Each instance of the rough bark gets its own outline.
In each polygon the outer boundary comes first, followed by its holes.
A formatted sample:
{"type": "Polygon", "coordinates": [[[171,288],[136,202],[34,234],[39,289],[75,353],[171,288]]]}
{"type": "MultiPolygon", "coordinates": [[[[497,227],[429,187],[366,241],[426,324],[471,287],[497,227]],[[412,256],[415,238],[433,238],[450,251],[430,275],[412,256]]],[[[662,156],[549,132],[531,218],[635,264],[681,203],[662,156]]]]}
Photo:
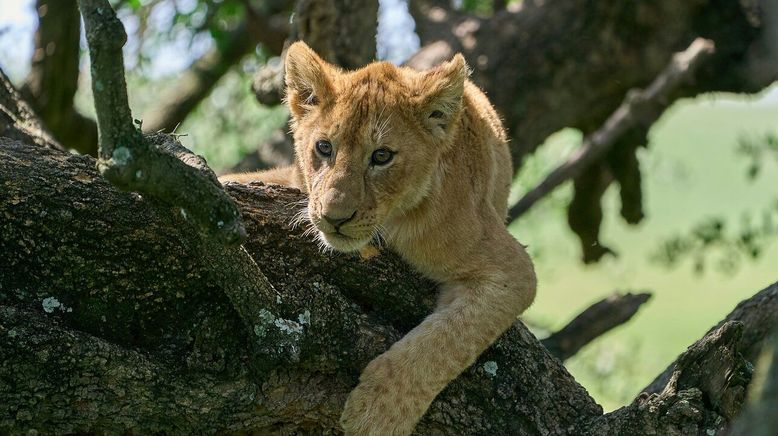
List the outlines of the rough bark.
{"type": "MultiPolygon", "coordinates": [[[[35,424],[40,431],[64,431],[72,428],[71,414],[57,416],[59,407],[81,398],[90,414],[76,430],[168,430],[267,429],[248,418],[274,422],[278,429],[302,430],[313,421],[320,428],[335,429],[340,406],[362,366],[412,327],[434,304],[434,285],[415,275],[393,255],[387,254],[366,262],[346,256],[327,256],[289,225],[302,194],[292,190],[234,185],[229,190],[240,204],[251,238],[245,246],[273,287],[253,292],[244,291],[240,279],[220,272],[234,265],[240,253],[216,248],[199,237],[177,211],[133,194],[118,192],[97,175],[92,159],[46,151],[0,138],[0,173],[7,189],[0,194],[3,222],[0,234],[0,261],[9,268],[0,271],[3,305],[17,309],[6,310],[5,330],[18,329],[30,310],[52,322],[51,340],[34,351],[16,339],[2,354],[19,358],[6,362],[4,378],[17,381],[33,379],[57,366],[61,376],[19,393],[18,386],[8,386],[1,403],[19,407],[22,401],[44,393],[51,399],[60,380],[80,387],[59,397],[59,404],[41,400],[27,408],[34,421],[14,421],[17,430],[35,424]],[[51,358],[29,367],[30,352],[58,356],[58,334],[73,342],[72,354],[106,341],[117,346],[95,356],[115,363],[117,381],[104,386],[102,380],[114,374],[111,365],[94,367],[91,360],[51,358]],[[184,414],[167,413],[168,401],[150,402],[148,415],[136,416],[126,405],[146,402],[147,390],[174,393],[185,409],[211,409],[191,423],[184,414]],[[200,398],[201,388],[183,396],[190,387],[200,383],[256,393],[238,406],[231,393],[200,398]],[[136,373],[154,373],[154,388],[129,383],[136,373]],[[289,405],[273,412],[263,406],[277,400],[289,405]],[[317,393],[298,399],[310,381],[317,393]],[[111,389],[129,384],[122,395],[110,395],[111,389]],[[240,413],[248,416],[245,424],[233,421],[240,413]],[[79,381],[87,371],[96,379],[79,381]]],[[[523,326],[517,325],[436,402],[421,429],[453,429],[463,433],[489,430],[563,433],[582,416],[599,416],[600,408],[523,326]]],[[[26,329],[43,331],[32,323],[26,329]]]]}
{"type": "MultiPolygon", "coordinates": [[[[0,233],[0,325],[3,362],[0,366],[0,404],[6,405],[0,427],[9,431],[74,432],[193,432],[238,431],[335,433],[341,405],[362,367],[422,318],[434,305],[434,285],[418,276],[390,252],[367,261],[344,255],[326,255],[290,224],[303,197],[298,191],[270,186],[229,184],[228,190],[240,205],[250,237],[243,248],[226,248],[200,237],[175,209],[138,195],[117,191],[97,174],[93,159],[0,139],[0,147],[0,233]]],[[[682,358],[674,373],[680,380],[672,390],[607,415],[523,326],[518,323],[437,399],[419,427],[419,434],[601,434],[601,428],[621,429],[613,434],[630,434],[679,429],[700,432],[714,423],[727,424],[729,415],[713,405],[744,390],[748,378],[704,378],[702,374],[740,374],[741,360],[721,360],[720,355],[734,356],[739,341],[730,324],[701,340],[691,357],[682,358]]]]}
{"type": "Polygon", "coordinates": [[[743,325],[737,322],[726,322],[694,344],[680,356],[673,369],[671,379],[660,393],[652,395],[642,395],[630,405],[591,421],[584,435],[631,435],[654,434],[671,436],[692,435],[708,435],[721,433],[740,410],[744,400],[746,387],[751,377],[752,366],[738,353],[738,346],[743,330],[743,325]]]}

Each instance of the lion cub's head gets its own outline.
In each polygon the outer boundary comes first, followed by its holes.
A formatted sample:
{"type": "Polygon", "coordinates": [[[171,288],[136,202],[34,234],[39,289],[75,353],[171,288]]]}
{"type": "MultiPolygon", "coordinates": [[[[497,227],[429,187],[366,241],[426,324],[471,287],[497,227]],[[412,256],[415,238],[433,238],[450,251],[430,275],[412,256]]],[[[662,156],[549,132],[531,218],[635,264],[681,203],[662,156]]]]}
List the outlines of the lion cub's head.
{"type": "Polygon", "coordinates": [[[398,67],[385,62],[377,62],[355,71],[344,71],[327,63],[301,41],[289,47],[285,63],[288,106],[291,112],[296,156],[309,193],[308,216],[325,244],[339,251],[357,251],[422,201],[434,183],[441,154],[451,144],[461,112],[467,67],[462,56],[458,54],[449,62],[425,73],[398,67]]]}

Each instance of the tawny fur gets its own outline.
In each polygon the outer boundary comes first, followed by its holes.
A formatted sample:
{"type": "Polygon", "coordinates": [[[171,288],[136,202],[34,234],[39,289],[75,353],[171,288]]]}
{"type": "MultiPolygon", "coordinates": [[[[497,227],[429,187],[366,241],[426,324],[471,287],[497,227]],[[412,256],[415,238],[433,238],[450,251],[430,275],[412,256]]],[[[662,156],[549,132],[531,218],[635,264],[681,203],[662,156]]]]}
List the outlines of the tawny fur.
{"type": "Polygon", "coordinates": [[[286,60],[287,101],[291,112],[296,156],[293,166],[262,172],[224,176],[221,181],[261,181],[291,185],[309,193],[308,216],[323,244],[340,251],[361,251],[379,234],[388,245],[425,275],[441,284],[437,309],[391,348],[368,364],[344,406],[341,423],[347,435],[409,435],[438,393],[472,363],[532,303],[537,285],[533,267],[525,250],[506,230],[507,199],[512,175],[511,161],[502,124],[485,95],[467,79],[467,67],[461,55],[434,69],[422,73],[379,61],[356,71],[345,72],[324,62],[306,44],[297,42],[289,48],[286,60]],[[383,147],[396,152],[387,166],[370,165],[372,151],[383,147]],[[315,143],[323,138],[331,142],[333,151],[329,159],[316,153],[315,143]],[[354,216],[337,230],[322,215],[345,217],[354,216]]]}

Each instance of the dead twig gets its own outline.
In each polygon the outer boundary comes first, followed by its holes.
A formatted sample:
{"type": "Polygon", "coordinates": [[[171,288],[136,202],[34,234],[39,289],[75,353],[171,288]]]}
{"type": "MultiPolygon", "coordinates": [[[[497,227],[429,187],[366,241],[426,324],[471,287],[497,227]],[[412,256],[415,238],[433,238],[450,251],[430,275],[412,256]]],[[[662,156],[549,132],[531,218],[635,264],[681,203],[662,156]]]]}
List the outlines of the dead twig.
{"type": "Polygon", "coordinates": [[[587,344],[614,328],[627,322],[635,315],[642,305],[651,298],[651,293],[625,294],[616,293],[590,306],[577,316],[564,327],[541,342],[549,351],[553,355],[563,361],[571,357],[587,344]]]}

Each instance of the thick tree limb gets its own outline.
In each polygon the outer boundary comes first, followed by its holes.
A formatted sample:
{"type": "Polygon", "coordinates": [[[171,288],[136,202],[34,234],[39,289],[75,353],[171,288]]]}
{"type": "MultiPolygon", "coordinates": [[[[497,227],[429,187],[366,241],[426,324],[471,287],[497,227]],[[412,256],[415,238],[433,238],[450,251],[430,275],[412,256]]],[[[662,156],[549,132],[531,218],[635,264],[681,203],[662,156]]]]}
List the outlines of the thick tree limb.
{"type": "Polygon", "coordinates": [[[590,306],[577,316],[564,327],[541,342],[552,354],[561,360],[565,360],[577,353],[581,348],[610,330],[629,321],[637,312],[643,304],[650,300],[651,294],[647,293],[631,294],[633,293],[622,294],[616,293],[590,306]]]}
{"type": "Polygon", "coordinates": [[[97,164],[101,174],[121,189],[138,191],[177,206],[185,217],[190,217],[203,231],[228,244],[240,243],[245,237],[245,232],[236,206],[222,189],[216,177],[207,165],[204,159],[191,153],[173,138],[162,135],[153,135],[146,137],[134,126],[128,103],[125,83],[122,50],[126,37],[123,26],[106,0],[78,0],[84,20],[91,59],[94,98],[100,137],[99,159],[97,164]]]}
{"type": "Polygon", "coordinates": [[[724,430],[728,423],[738,412],[744,400],[746,387],[751,377],[751,365],[739,355],[739,343],[743,330],[743,325],[736,322],[727,322],[709,333],[680,356],[668,383],[660,393],[652,395],[642,395],[630,405],[596,419],[590,423],[584,435],[627,435],[648,434],[671,435],[717,434],[724,430]]]}
{"type": "MultiPolygon", "coordinates": [[[[14,385],[0,385],[0,400],[12,418],[2,421],[2,428],[22,431],[33,426],[43,432],[84,431],[199,431],[318,432],[336,431],[340,406],[362,367],[426,315],[434,303],[434,285],[420,278],[390,252],[365,262],[344,254],[332,257],[319,252],[315,244],[289,225],[303,196],[294,190],[262,186],[228,185],[240,205],[251,236],[245,247],[271,285],[262,285],[257,273],[249,274],[256,283],[246,283],[245,272],[254,268],[243,253],[202,240],[177,211],[151,200],[116,191],[96,174],[93,160],[0,139],[0,179],[5,189],[0,192],[0,263],[7,266],[0,271],[1,354],[14,357],[0,365],[1,380],[14,380],[14,385]],[[33,387],[18,386],[19,380],[41,380],[33,387]],[[60,392],[61,382],[71,387],[60,392]]],[[[593,434],[604,425],[631,429],[700,428],[723,413],[705,406],[726,381],[727,389],[742,388],[743,383],[717,379],[715,386],[688,382],[644,407],[637,403],[615,414],[605,415],[580,386],[523,326],[518,323],[437,399],[419,427],[419,433],[495,434],[593,434]],[[658,412],[677,409],[690,401],[697,414],[658,412]]],[[[689,359],[681,369],[721,365],[719,358],[689,359]]]]}
{"type": "Polygon", "coordinates": [[[565,162],[554,170],[537,186],[524,195],[520,200],[509,209],[509,221],[514,220],[531,208],[535,203],[547,195],[564,182],[578,176],[588,167],[601,159],[621,136],[637,125],[646,126],[652,125],[672,102],[669,97],[678,87],[691,79],[699,66],[714,53],[713,41],[697,38],[686,50],[675,55],[670,63],[645,90],[630,92],[620,106],[608,119],[601,128],[586,137],[578,150],[565,162]]]}
{"type": "MultiPolygon", "coordinates": [[[[283,429],[303,431],[300,423],[312,408],[329,416],[313,418],[322,426],[335,425],[340,409],[325,406],[333,401],[341,404],[363,366],[413,326],[434,305],[434,285],[416,276],[397,257],[387,254],[366,262],[346,256],[330,257],[319,252],[315,244],[302,236],[303,229],[291,230],[288,226],[302,196],[295,190],[231,185],[230,190],[242,206],[251,238],[245,246],[278,293],[269,290],[248,291],[242,278],[231,273],[236,257],[213,250],[213,245],[200,239],[174,209],[114,190],[95,173],[91,159],[48,152],[0,139],[0,174],[7,188],[0,193],[0,262],[8,267],[0,271],[3,304],[30,309],[61,319],[63,328],[74,329],[159,358],[167,366],[155,372],[162,374],[184,374],[158,386],[167,392],[186,392],[189,378],[205,375],[229,386],[250,374],[256,390],[272,396],[301,389],[307,379],[322,380],[322,404],[289,408],[267,418],[283,429]],[[25,228],[26,217],[43,215],[25,228]],[[231,279],[235,285],[232,292],[223,284],[231,279]],[[278,373],[301,375],[282,378],[278,373]],[[68,195],[54,195],[58,189],[68,195]]],[[[601,410],[523,326],[517,326],[437,401],[421,429],[452,429],[459,434],[489,430],[507,432],[543,428],[552,433],[564,433],[583,415],[598,416],[601,410]]],[[[239,414],[262,413],[261,395],[240,405],[214,394],[202,399],[195,392],[180,399],[193,407],[210,407],[208,415],[228,420],[239,414]]],[[[226,421],[210,424],[171,418],[163,400],[144,421],[131,421],[127,427],[192,430],[203,424],[201,431],[229,428],[226,421]]],[[[96,428],[117,429],[106,423],[112,410],[143,400],[143,395],[128,388],[124,398],[97,396],[107,403],[89,422],[96,428]]],[[[41,431],[64,431],[65,421],[46,413],[50,404],[43,402],[30,411],[41,431]]],[[[60,370],[72,375],[87,369],[75,360],[60,370]]],[[[110,360],[128,361],[127,372],[147,371],[118,355],[110,360]]],[[[13,388],[0,394],[5,405],[18,394],[13,388]]],[[[83,391],[71,390],[66,401],[76,401],[83,391]]],[[[13,348],[1,353],[21,357],[29,355],[13,348]]],[[[8,371],[21,370],[10,361],[8,371]]]]}
{"type": "MultiPolygon", "coordinates": [[[[778,324],[778,283],[774,283],[747,300],[742,302],[720,322],[710,330],[708,334],[728,322],[737,321],[744,325],[743,336],[740,342],[740,351],[748,361],[755,362],[761,350],[763,341],[778,324]]],[[[645,388],[642,392],[651,394],[660,392],[671,377],[673,367],[676,363],[673,363],[645,388]]]]}

